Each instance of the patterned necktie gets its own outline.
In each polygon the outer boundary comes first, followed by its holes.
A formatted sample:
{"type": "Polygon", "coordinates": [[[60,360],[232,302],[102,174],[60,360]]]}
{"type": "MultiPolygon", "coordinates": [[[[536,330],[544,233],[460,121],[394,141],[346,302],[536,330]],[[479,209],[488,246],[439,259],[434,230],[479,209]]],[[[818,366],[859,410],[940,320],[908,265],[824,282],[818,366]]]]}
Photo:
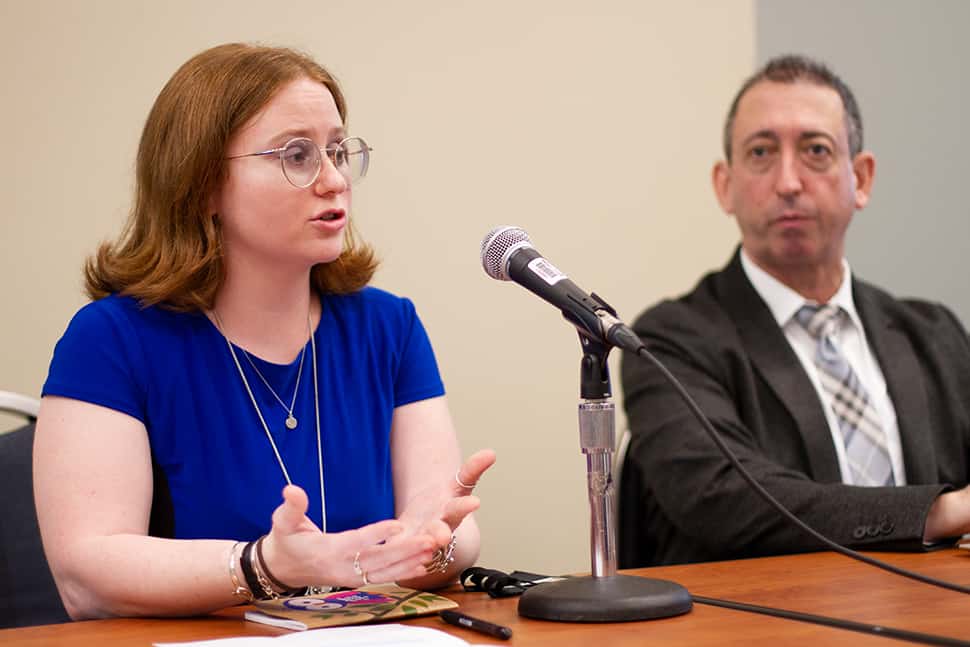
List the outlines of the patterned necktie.
{"type": "Polygon", "coordinates": [[[894,485],[894,480],[886,437],[877,413],[864,387],[835,342],[835,334],[845,312],[838,306],[829,304],[824,306],[803,306],[795,315],[796,319],[818,343],[815,359],[823,389],[831,396],[833,410],[843,437],[848,462],[854,484],[866,486],[894,485]]]}

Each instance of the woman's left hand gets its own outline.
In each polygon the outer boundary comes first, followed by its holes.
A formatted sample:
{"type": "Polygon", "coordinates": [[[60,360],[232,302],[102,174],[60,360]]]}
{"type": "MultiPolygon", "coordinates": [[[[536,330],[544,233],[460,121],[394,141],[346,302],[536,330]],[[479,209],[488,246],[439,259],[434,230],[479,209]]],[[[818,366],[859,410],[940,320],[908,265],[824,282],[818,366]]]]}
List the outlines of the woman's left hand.
{"type": "Polygon", "coordinates": [[[487,449],[478,451],[466,460],[453,476],[420,492],[409,500],[399,517],[405,528],[404,535],[419,533],[426,533],[435,538],[438,547],[443,548],[447,547],[454,532],[466,517],[480,507],[480,500],[471,493],[486,470],[492,466],[496,459],[494,451],[487,449]]]}
{"type": "Polygon", "coordinates": [[[432,589],[448,584],[464,569],[474,564],[480,553],[480,532],[472,514],[481,503],[472,493],[475,485],[496,460],[493,450],[480,450],[461,463],[461,454],[444,395],[406,404],[395,408],[391,431],[391,458],[393,469],[395,514],[404,531],[386,542],[391,546],[410,537],[427,537],[433,542],[433,549],[427,562],[423,562],[425,574],[400,583],[415,589],[432,589]]]}

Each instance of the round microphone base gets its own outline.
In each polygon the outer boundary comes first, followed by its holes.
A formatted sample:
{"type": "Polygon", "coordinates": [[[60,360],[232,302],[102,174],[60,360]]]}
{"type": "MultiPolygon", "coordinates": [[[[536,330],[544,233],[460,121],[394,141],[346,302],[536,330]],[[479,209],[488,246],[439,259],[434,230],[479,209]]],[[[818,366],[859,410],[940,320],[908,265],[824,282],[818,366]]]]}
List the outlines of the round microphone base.
{"type": "Polygon", "coordinates": [[[684,614],[692,609],[692,600],[686,588],[671,581],[624,575],[615,575],[607,577],[579,577],[537,585],[525,591],[519,600],[518,611],[521,616],[537,619],[568,622],[621,622],[654,619],[684,614]]]}

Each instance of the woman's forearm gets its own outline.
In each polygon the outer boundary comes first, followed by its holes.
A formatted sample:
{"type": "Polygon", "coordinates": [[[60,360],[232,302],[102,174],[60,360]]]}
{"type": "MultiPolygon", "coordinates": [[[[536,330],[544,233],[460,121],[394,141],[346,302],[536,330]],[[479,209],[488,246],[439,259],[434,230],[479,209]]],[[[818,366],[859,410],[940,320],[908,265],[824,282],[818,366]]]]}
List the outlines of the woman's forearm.
{"type": "MultiPolygon", "coordinates": [[[[174,540],[135,535],[115,535],[78,540],[69,544],[60,559],[54,575],[66,609],[74,620],[118,616],[185,616],[202,614],[242,602],[243,598],[233,594],[234,587],[229,570],[229,554],[235,542],[223,540],[174,540]]],[[[242,582],[238,550],[234,555],[237,578],[242,582]]]]}

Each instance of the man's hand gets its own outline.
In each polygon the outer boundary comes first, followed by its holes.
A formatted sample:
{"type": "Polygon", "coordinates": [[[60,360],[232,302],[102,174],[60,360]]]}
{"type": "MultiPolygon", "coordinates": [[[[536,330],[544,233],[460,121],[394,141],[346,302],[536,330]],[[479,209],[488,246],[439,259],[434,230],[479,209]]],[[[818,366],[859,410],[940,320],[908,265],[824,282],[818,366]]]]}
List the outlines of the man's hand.
{"type": "Polygon", "coordinates": [[[924,542],[932,543],[950,538],[956,538],[970,532],[970,485],[960,490],[948,492],[939,496],[931,507],[927,517],[924,532],[924,542]]]}

